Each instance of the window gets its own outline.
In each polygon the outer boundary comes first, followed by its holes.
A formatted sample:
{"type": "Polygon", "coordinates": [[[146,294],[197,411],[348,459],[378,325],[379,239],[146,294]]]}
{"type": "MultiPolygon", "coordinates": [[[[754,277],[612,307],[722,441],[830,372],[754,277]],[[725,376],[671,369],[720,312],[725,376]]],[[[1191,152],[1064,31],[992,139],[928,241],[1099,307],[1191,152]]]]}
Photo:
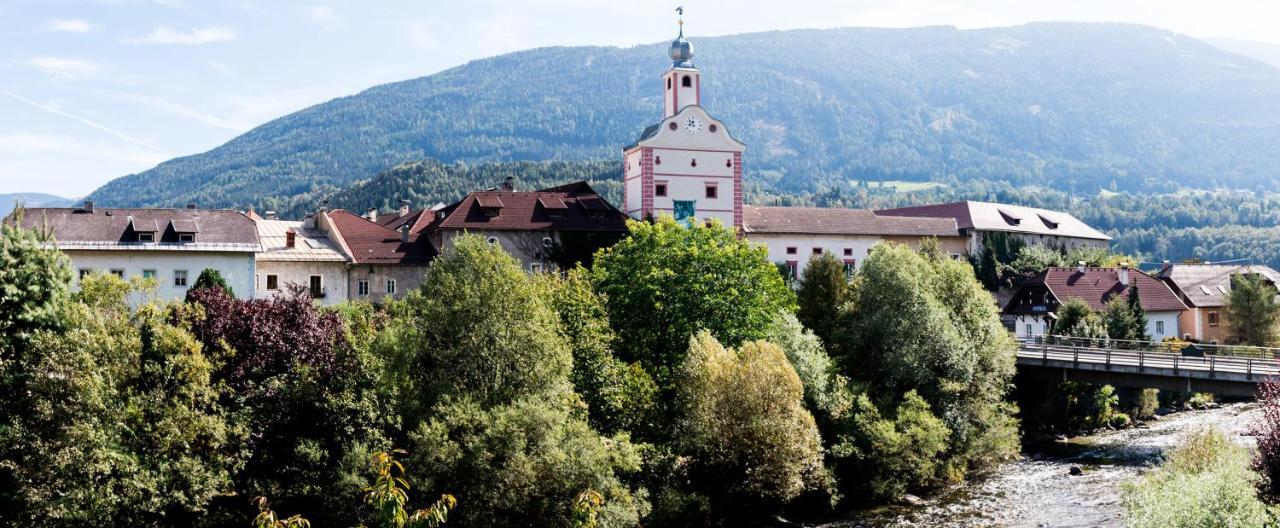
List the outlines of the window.
{"type": "Polygon", "coordinates": [[[109,272],[119,278],[124,278],[125,271],[122,269],[117,268],[113,269],[109,269],[111,270],[109,272]]]}
{"type": "Polygon", "coordinates": [[[148,243],[154,241],[154,233],[138,233],[138,242],[144,242],[148,243]]]}
{"type": "MultiPolygon", "coordinates": [[[[709,132],[714,133],[718,131],[718,128],[716,124],[710,124],[709,127],[709,132]]],[[[731,165],[732,161],[727,161],[726,163],[726,167],[732,166],[731,165]]]]}
{"type": "Polygon", "coordinates": [[[785,274],[788,279],[797,279],[799,275],[799,267],[797,261],[788,261],[785,265],[785,274]]]}
{"type": "Polygon", "coordinates": [[[487,242],[492,245],[494,245],[498,244],[499,240],[496,236],[490,236],[487,238],[487,242]]]}
{"type": "Polygon", "coordinates": [[[1033,328],[1032,324],[1027,323],[1025,327],[1027,337],[1031,337],[1035,334],[1033,332],[1033,328]]]}
{"type": "Polygon", "coordinates": [[[655,196],[662,197],[667,197],[667,185],[664,181],[663,183],[655,183],[655,196]]]}
{"type": "Polygon", "coordinates": [[[272,274],[268,274],[266,280],[266,286],[268,291],[275,291],[279,289],[278,279],[278,275],[272,274]]]}
{"type": "Polygon", "coordinates": [[[320,298],[324,297],[323,280],[321,275],[309,275],[309,289],[310,293],[313,298],[320,298]]]}
{"type": "Polygon", "coordinates": [[[793,246],[791,246],[786,248],[786,254],[791,255],[795,255],[797,252],[797,248],[793,246]]]}
{"type": "Polygon", "coordinates": [[[174,270],[174,281],[173,283],[175,287],[186,287],[188,277],[187,270],[174,270]]]}
{"type": "Polygon", "coordinates": [[[179,236],[179,242],[185,243],[189,243],[194,242],[194,234],[190,233],[180,233],[179,236]]]}
{"type": "Polygon", "coordinates": [[[153,279],[157,277],[157,272],[153,269],[143,269],[142,272],[142,277],[145,279],[153,279]]]}
{"type": "Polygon", "coordinates": [[[1219,312],[1210,311],[1207,316],[1209,326],[1214,327],[1219,326],[1219,312]]]}
{"type": "Polygon", "coordinates": [[[692,78],[687,75],[683,77],[681,81],[682,87],[692,87],[692,78]]]}
{"type": "Polygon", "coordinates": [[[357,282],[357,291],[358,295],[363,296],[369,295],[370,285],[369,280],[361,280],[357,282]]]}
{"type": "Polygon", "coordinates": [[[532,273],[541,273],[543,270],[543,264],[534,262],[529,264],[529,271],[532,273]]]}
{"type": "Polygon", "coordinates": [[[849,257],[853,256],[853,249],[851,248],[844,248],[843,251],[843,255],[849,257]]]}
{"type": "Polygon", "coordinates": [[[552,248],[554,244],[554,240],[550,237],[543,237],[541,241],[543,248],[552,248]]]}
{"type": "MultiPolygon", "coordinates": [[[[661,163],[661,158],[660,156],[656,156],[654,162],[655,165],[660,165],[661,163]]],[[[675,125],[673,122],[672,125],[675,125]]]]}
{"type": "Polygon", "coordinates": [[[87,276],[93,273],[93,270],[90,268],[81,268],[78,271],[79,280],[83,280],[87,276]]]}
{"type": "Polygon", "coordinates": [[[814,255],[822,255],[823,251],[823,248],[817,247],[816,247],[812,249],[813,256],[814,255]]]}
{"type": "Polygon", "coordinates": [[[667,81],[666,86],[667,84],[667,88],[669,91],[672,87],[672,83],[671,78],[668,78],[667,81]]]}
{"type": "Polygon", "coordinates": [[[1156,328],[1155,334],[1159,335],[1163,335],[1165,332],[1164,325],[1164,321],[1156,321],[1155,329],[1156,328]]]}
{"type": "Polygon", "coordinates": [[[856,271],[856,261],[851,259],[844,261],[844,271],[846,280],[852,279],[856,271]]]}
{"type": "Polygon", "coordinates": [[[695,159],[691,159],[691,167],[697,167],[697,163],[696,158],[695,159]]]}
{"type": "Polygon", "coordinates": [[[706,184],[705,197],[709,199],[713,199],[717,198],[718,194],[718,188],[716,184],[706,184]]]}
{"type": "Polygon", "coordinates": [[[395,294],[397,286],[395,279],[387,279],[386,284],[386,294],[395,294]]]}

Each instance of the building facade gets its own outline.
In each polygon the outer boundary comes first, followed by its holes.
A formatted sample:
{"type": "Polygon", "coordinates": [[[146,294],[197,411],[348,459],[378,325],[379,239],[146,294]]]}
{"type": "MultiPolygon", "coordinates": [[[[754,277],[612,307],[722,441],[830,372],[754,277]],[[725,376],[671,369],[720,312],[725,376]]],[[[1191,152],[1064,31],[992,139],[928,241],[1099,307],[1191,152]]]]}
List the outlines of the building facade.
{"type": "Polygon", "coordinates": [[[635,219],[651,219],[666,214],[678,220],[694,219],[702,221],[717,220],[740,231],[743,224],[743,155],[745,145],[732,137],[724,123],[714,119],[701,105],[701,71],[692,63],[693,45],[684,38],[681,25],[681,33],[670,47],[671,68],[662,76],[664,111],[661,121],[646,128],[636,142],[623,148],[624,212],[635,219]]]}
{"type": "Polygon", "coordinates": [[[880,216],[870,211],[830,208],[762,207],[748,205],[744,210],[744,233],[751,241],[767,246],[770,261],[781,266],[792,280],[801,278],[810,258],[824,254],[832,254],[844,263],[847,275],[852,275],[876,244],[886,242],[904,244],[918,249],[925,238],[937,238],[943,251],[957,258],[965,251],[965,240],[959,233],[954,221],[946,218],[921,218],[880,216]]]}
{"type": "Polygon", "coordinates": [[[348,300],[349,263],[348,258],[326,234],[315,227],[315,217],[311,216],[303,221],[286,221],[257,218],[250,214],[257,226],[261,249],[256,258],[255,289],[254,298],[266,298],[286,293],[291,285],[303,286],[314,299],[326,305],[334,305],[348,300]]]}
{"type": "Polygon", "coordinates": [[[430,262],[436,256],[436,250],[421,232],[430,217],[419,214],[407,215],[391,227],[351,212],[339,209],[332,211],[320,211],[314,216],[316,229],[324,233],[348,258],[347,297],[352,300],[375,302],[399,298],[421,286],[430,262]]]}
{"type": "Polygon", "coordinates": [[[1180,327],[1183,339],[1213,344],[1226,343],[1230,335],[1230,322],[1226,312],[1227,299],[1234,281],[1244,275],[1257,275],[1273,288],[1280,283],[1280,273],[1270,267],[1258,265],[1184,264],[1164,265],[1157,277],[1166,282],[1188,307],[1180,316],[1180,327]]]}
{"type": "Polygon", "coordinates": [[[157,300],[181,300],[205,268],[217,270],[239,298],[253,298],[256,253],[260,248],[255,223],[238,211],[189,208],[183,209],[136,209],[100,208],[87,201],[82,207],[64,208],[34,208],[25,210],[21,223],[26,228],[48,228],[55,238],[57,247],[70,258],[73,269],[73,287],[77,287],[80,279],[92,273],[110,273],[126,279],[137,277],[154,279],[156,283],[155,296],[157,300]]]}

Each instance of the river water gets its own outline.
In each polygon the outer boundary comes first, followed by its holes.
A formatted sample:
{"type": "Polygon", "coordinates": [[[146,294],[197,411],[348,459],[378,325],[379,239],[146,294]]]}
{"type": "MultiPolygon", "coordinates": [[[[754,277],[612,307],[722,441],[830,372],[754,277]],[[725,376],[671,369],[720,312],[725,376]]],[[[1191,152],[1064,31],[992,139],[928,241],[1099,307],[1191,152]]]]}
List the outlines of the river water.
{"type": "Polygon", "coordinates": [[[1159,462],[1164,451],[1176,445],[1186,433],[1208,426],[1232,433],[1241,444],[1250,445],[1254,441],[1245,434],[1260,412],[1255,403],[1234,403],[1211,409],[1170,414],[1140,427],[1073,438],[1068,441],[1025,446],[1021,459],[1000,466],[988,475],[937,493],[918,506],[888,507],[861,513],[852,521],[829,524],[822,528],[933,527],[943,528],[998,527],[1117,527],[1121,525],[1121,484],[1139,475],[1159,462]],[[1073,465],[1085,471],[1076,477],[1069,474],[1073,465]]]}

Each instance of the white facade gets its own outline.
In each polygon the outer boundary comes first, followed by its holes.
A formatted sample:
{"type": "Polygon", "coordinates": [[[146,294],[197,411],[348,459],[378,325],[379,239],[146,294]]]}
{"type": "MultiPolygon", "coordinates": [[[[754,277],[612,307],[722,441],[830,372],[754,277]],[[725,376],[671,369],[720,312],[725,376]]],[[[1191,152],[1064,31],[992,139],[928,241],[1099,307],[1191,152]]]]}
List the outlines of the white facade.
{"type": "Polygon", "coordinates": [[[256,298],[265,298],[287,293],[289,284],[296,284],[307,288],[315,300],[326,305],[336,305],[348,299],[348,282],[349,259],[323,231],[316,228],[314,217],[309,216],[305,222],[255,218],[255,223],[261,247],[257,257],[254,285],[256,298]]]}
{"type": "Polygon", "coordinates": [[[834,255],[848,266],[849,271],[855,270],[870,253],[874,245],[884,241],[883,237],[871,235],[812,235],[790,234],[765,234],[753,233],[748,236],[752,242],[763,244],[768,250],[770,262],[789,265],[792,269],[793,278],[800,279],[809,260],[815,256],[825,253],[834,255]]]}
{"type": "Polygon", "coordinates": [[[282,294],[290,284],[298,284],[312,290],[314,284],[318,283],[318,291],[313,291],[313,298],[324,305],[337,305],[348,299],[348,266],[347,262],[266,261],[258,260],[255,279],[255,298],[267,298],[282,294]]]}
{"type": "Polygon", "coordinates": [[[125,278],[154,276],[157,281],[156,300],[182,300],[203,270],[209,268],[217,270],[239,298],[252,298],[254,291],[255,254],[250,252],[174,251],[139,249],[135,250],[86,250],[62,249],[72,262],[74,284],[78,289],[79,277],[89,273],[98,272],[114,273],[125,278]]]}
{"type": "MultiPolygon", "coordinates": [[[[1180,336],[1179,319],[1180,311],[1152,311],[1146,313],[1147,319],[1146,334],[1154,341],[1162,341],[1167,338],[1180,336]]],[[[1025,338],[1045,335],[1049,333],[1050,327],[1048,318],[1042,315],[1016,315],[1015,320],[1015,335],[1019,338],[1025,338]]]]}

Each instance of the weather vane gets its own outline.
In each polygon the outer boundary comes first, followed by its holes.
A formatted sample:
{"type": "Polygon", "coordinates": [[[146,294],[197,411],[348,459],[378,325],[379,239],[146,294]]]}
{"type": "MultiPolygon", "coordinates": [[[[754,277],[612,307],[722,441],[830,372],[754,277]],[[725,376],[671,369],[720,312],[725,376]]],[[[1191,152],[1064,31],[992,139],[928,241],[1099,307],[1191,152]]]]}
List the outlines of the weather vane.
{"type": "Polygon", "coordinates": [[[683,7],[679,5],[675,10],[679,16],[678,17],[678,23],[680,30],[680,34],[682,37],[683,15],[683,7]]]}

